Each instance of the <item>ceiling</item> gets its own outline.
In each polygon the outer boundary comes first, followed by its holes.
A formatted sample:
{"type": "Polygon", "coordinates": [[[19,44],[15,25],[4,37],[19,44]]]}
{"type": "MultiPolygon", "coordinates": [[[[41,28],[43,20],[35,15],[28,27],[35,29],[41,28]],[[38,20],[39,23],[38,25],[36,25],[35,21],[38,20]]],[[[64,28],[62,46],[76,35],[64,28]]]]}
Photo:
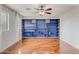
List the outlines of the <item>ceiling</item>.
{"type": "Polygon", "coordinates": [[[35,8],[38,8],[39,4],[7,4],[7,6],[15,10],[19,13],[25,17],[23,18],[31,18],[35,19],[36,18],[57,18],[62,14],[66,12],[70,9],[76,5],[68,4],[46,4],[49,5],[51,8],[52,6],[53,11],[52,9],[52,13],[53,14],[49,15],[40,16],[38,12],[35,8]]]}

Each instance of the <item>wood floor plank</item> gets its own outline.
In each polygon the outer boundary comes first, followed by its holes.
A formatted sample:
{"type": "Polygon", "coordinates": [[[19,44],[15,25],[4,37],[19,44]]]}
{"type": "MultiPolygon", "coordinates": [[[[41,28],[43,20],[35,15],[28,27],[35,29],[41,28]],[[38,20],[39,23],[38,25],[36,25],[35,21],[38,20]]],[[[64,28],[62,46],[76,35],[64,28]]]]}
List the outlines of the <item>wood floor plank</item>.
{"type": "Polygon", "coordinates": [[[3,54],[16,54],[20,53],[23,54],[35,54],[33,53],[38,54],[48,54],[46,53],[51,54],[79,54],[79,50],[73,47],[67,43],[57,38],[51,39],[53,38],[26,38],[28,39],[24,38],[23,39],[12,46],[8,48],[2,52],[0,53],[3,54]]]}

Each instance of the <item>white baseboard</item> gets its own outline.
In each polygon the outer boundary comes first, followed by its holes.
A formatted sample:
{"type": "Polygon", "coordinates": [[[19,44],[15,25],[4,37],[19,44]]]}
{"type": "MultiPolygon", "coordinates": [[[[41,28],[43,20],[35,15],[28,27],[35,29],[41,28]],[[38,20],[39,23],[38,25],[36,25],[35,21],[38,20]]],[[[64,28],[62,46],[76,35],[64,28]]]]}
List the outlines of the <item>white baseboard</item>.
{"type": "MultiPolygon", "coordinates": [[[[73,45],[69,42],[63,39],[63,41],[64,41],[73,47],[77,49],[79,49],[79,47],[77,47],[73,45]]],[[[61,38],[60,40],[62,40],[61,38]]]]}

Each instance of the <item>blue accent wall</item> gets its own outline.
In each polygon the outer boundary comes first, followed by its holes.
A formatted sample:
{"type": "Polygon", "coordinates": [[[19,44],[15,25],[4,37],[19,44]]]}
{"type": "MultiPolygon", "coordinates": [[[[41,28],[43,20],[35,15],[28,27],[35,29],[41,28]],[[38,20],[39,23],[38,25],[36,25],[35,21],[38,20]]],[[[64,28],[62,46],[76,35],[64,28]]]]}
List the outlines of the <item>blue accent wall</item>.
{"type": "Polygon", "coordinates": [[[50,23],[46,23],[45,20],[46,19],[36,19],[36,23],[32,23],[32,19],[23,19],[22,25],[23,24],[22,34],[24,38],[28,38],[32,37],[37,38],[45,38],[49,37],[54,38],[58,38],[59,36],[59,26],[58,23],[59,25],[59,20],[57,19],[50,19],[50,23]]]}

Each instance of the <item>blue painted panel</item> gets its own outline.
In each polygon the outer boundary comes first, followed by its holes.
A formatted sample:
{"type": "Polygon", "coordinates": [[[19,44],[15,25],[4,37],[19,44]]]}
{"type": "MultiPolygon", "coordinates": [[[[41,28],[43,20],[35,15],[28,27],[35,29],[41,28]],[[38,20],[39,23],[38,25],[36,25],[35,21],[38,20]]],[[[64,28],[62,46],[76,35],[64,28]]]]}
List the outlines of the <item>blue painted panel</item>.
{"type": "Polygon", "coordinates": [[[46,24],[44,19],[37,19],[36,24],[36,28],[38,29],[42,29],[46,28],[46,24]]]}
{"type": "Polygon", "coordinates": [[[37,37],[48,37],[48,31],[44,30],[38,30],[34,32],[33,35],[37,37]]]}
{"type": "Polygon", "coordinates": [[[23,37],[32,37],[32,33],[28,32],[24,32],[23,35],[23,37]]]}
{"type": "Polygon", "coordinates": [[[31,32],[35,31],[36,26],[37,25],[31,22],[33,20],[25,20],[24,23],[24,32],[31,32]]]}
{"type": "Polygon", "coordinates": [[[51,22],[49,23],[58,24],[58,19],[54,19],[49,21],[51,22]]]}

